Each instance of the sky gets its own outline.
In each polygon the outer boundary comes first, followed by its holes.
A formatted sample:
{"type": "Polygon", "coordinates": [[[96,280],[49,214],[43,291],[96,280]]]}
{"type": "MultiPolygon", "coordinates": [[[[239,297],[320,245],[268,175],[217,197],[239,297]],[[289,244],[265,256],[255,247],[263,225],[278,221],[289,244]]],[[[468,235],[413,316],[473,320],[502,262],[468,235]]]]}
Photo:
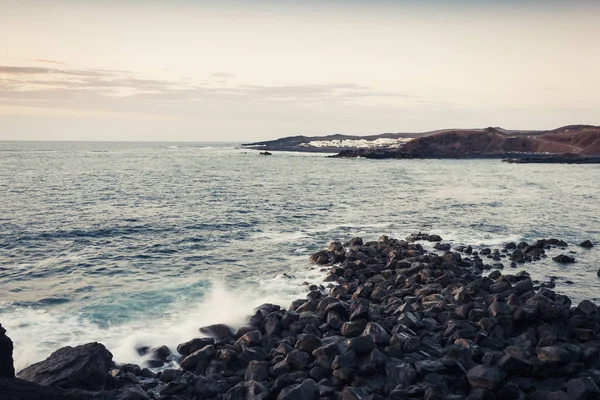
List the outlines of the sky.
{"type": "Polygon", "coordinates": [[[0,140],[75,140],[256,141],[295,135],[313,136],[338,133],[366,135],[388,132],[423,132],[437,129],[497,126],[509,129],[551,129],[570,124],[600,125],[600,1],[471,0],[423,1],[346,0],[212,1],[173,0],[169,1],[0,0],[0,140]]]}

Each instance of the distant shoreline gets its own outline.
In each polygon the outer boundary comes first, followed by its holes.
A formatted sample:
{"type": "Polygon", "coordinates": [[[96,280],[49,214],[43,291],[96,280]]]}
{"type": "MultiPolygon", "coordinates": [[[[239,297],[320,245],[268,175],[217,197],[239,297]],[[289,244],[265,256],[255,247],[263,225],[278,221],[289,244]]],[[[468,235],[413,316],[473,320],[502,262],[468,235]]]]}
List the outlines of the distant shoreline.
{"type": "Polygon", "coordinates": [[[548,131],[511,131],[499,128],[442,130],[438,131],[412,134],[387,134],[368,136],[360,136],[334,135],[315,137],[298,136],[282,138],[270,141],[242,144],[241,149],[268,151],[283,151],[329,153],[338,153],[330,157],[337,158],[402,159],[502,159],[511,163],[570,163],[585,164],[600,163],[600,127],[588,125],[571,125],[548,131]]]}

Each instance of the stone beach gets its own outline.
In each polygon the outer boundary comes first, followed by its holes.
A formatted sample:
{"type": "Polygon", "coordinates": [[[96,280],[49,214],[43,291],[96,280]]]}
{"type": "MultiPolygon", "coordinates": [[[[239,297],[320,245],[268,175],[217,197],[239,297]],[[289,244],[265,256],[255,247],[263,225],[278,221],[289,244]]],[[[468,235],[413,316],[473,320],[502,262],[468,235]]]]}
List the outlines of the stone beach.
{"type": "MultiPolygon", "coordinates": [[[[585,400],[600,399],[600,309],[589,299],[573,305],[567,296],[553,292],[554,282],[535,282],[524,270],[527,263],[550,257],[558,263],[577,263],[563,240],[546,239],[528,243],[510,243],[476,252],[471,245],[454,248],[439,236],[418,233],[401,240],[384,237],[368,243],[357,237],[346,243],[332,242],[327,249],[312,255],[309,260],[319,268],[328,268],[326,282],[307,284],[307,298],[294,301],[287,309],[268,303],[257,308],[244,327],[235,330],[224,324],[199,327],[198,337],[179,345],[174,355],[167,346],[137,349],[140,354],[152,354],[149,365],[115,364],[110,353],[100,342],[59,349],[47,359],[15,373],[12,364],[12,342],[0,327],[0,399],[115,399],[126,400],[259,399],[272,400],[321,399],[344,400],[376,399],[475,400],[482,399],[585,400]],[[422,241],[433,243],[434,251],[425,251],[422,241]],[[181,368],[163,369],[176,362],[181,368]]],[[[586,239],[579,246],[587,250],[595,245],[586,239]]]]}

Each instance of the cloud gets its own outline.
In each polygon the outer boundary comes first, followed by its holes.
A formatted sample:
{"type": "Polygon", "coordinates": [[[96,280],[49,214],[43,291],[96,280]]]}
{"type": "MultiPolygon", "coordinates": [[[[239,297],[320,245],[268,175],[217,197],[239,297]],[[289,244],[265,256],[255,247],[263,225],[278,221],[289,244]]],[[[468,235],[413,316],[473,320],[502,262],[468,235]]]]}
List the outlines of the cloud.
{"type": "Polygon", "coordinates": [[[58,64],[62,64],[65,65],[66,63],[58,61],[42,59],[34,59],[34,61],[36,61],[44,63],[58,64]]]}
{"type": "Polygon", "coordinates": [[[49,68],[33,67],[0,66],[0,74],[26,75],[43,74],[65,75],[70,76],[101,76],[106,75],[106,72],[90,70],[66,70],[49,68]]]}
{"type": "Polygon", "coordinates": [[[223,72],[216,72],[212,74],[213,77],[220,78],[231,78],[237,76],[234,74],[227,73],[223,72]]]}
{"type": "Polygon", "coordinates": [[[261,85],[230,85],[226,81],[195,84],[186,79],[149,79],[137,76],[130,71],[40,68],[31,66],[0,66],[0,106],[11,106],[47,108],[86,112],[92,111],[133,113],[184,118],[196,118],[202,113],[211,118],[216,114],[227,116],[234,114],[248,118],[252,115],[267,115],[275,108],[280,115],[300,115],[308,111],[321,113],[325,109],[356,107],[376,100],[380,104],[386,104],[385,97],[411,97],[401,93],[392,93],[365,86],[348,83],[326,84],[302,84],[273,86],[261,85]]]}

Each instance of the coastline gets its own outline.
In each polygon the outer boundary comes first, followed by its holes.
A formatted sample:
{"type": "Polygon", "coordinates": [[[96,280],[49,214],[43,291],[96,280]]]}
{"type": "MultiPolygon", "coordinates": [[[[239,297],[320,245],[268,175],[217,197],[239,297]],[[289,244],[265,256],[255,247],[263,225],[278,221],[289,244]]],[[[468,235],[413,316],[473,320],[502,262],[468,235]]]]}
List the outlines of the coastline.
{"type": "MultiPolygon", "coordinates": [[[[433,399],[500,398],[544,398],[553,391],[581,399],[599,397],[600,363],[600,313],[595,303],[585,300],[573,308],[569,297],[552,292],[553,282],[533,282],[527,273],[513,268],[550,256],[557,262],[571,262],[566,242],[554,239],[483,249],[479,254],[470,246],[453,249],[438,236],[417,234],[400,241],[383,236],[378,241],[365,243],[358,237],[347,243],[332,242],[328,249],[312,255],[310,261],[322,268],[330,268],[324,285],[310,285],[306,299],[294,300],[287,310],[272,304],[261,305],[245,326],[235,331],[222,324],[200,328],[199,337],[178,345],[179,358],[163,348],[145,349],[155,354],[156,366],[170,358],[178,358],[182,369],[157,372],[131,364],[113,365],[111,353],[99,344],[90,344],[56,352],[46,360],[19,371],[19,376],[48,386],[41,387],[29,382],[7,378],[0,380],[0,394],[28,393],[25,398],[123,398],[135,399],[254,398],[261,399],[330,398],[335,399],[422,398],[433,399]],[[435,251],[427,252],[418,241],[436,242],[435,251]],[[83,367],[67,362],[73,360],[94,360],[83,367]],[[493,269],[488,277],[484,271],[493,269]]],[[[583,248],[593,246],[592,242],[581,242],[583,248]]]]}

